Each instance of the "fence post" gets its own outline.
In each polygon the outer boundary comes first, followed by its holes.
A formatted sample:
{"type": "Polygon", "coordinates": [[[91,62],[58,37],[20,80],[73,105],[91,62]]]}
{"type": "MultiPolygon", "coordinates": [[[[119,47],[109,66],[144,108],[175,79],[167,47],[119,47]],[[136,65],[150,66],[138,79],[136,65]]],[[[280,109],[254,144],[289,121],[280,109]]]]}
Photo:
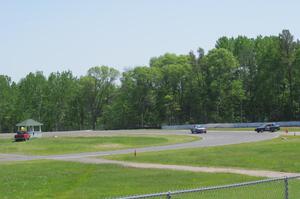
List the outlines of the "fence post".
{"type": "Polygon", "coordinates": [[[168,199],[171,199],[171,193],[169,191],[166,198],[168,199]]]}
{"type": "Polygon", "coordinates": [[[288,199],[289,198],[288,191],[288,177],[285,177],[284,181],[285,187],[285,199],[288,199]]]}

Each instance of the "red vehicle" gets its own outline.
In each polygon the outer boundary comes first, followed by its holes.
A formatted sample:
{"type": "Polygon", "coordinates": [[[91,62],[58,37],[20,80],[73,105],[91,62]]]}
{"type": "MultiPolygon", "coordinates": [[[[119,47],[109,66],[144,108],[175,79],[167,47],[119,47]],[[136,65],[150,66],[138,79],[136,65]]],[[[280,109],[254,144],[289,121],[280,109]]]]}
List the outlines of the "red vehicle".
{"type": "Polygon", "coordinates": [[[30,134],[25,131],[26,132],[20,131],[19,130],[15,136],[14,135],[15,141],[24,141],[29,140],[30,136],[30,134]]]}

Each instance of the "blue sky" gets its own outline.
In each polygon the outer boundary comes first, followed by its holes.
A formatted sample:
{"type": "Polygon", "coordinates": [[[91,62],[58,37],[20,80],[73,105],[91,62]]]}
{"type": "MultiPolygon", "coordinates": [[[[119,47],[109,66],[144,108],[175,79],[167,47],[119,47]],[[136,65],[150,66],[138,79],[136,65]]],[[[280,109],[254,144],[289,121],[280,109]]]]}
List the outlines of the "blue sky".
{"type": "Polygon", "coordinates": [[[87,0],[50,0],[46,1],[30,0],[0,0],[0,73],[10,76],[14,81],[18,81],[28,73],[42,70],[46,76],[51,72],[70,70],[77,76],[85,75],[89,67],[100,65],[108,65],[121,71],[125,69],[148,64],[151,57],[158,56],[168,52],[179,54],[185,54],[200,47],[207,51],[214,47],[215,41],[222,36],[234,36],[243,35],[254,38],[258,35],[278,35],[282,29],[289,29],[296,38],[300,38],[300,27],[299,23],[300,15],[300,1],[292,0],[281,1],[237,0],[220,1],[214,0],[209,1],[195,0],[87,0]]]}

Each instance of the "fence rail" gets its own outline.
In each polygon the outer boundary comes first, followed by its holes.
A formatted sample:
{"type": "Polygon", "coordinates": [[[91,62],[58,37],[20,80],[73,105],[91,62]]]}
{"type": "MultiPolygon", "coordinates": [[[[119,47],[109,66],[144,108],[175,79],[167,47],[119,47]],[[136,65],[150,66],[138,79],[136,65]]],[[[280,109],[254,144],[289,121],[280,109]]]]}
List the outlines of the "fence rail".
{"type": "Polygon", "coordinates": [[[225,185],[219,186],[214,186],[201,188],[182,190],[166,192],[149,194],[141,195],[130,196],[118,198],[119,199],[128,199],[163,198],[169,199],[176,198],[222,198],[227,198],[226,195],[231,199],[233,198],[261,198],[265,199],[269,198],[276,199],[274,198],[287,199],[300,199],[300,176],[295,176],[291,177],[276,178],[261,180],[248,182],[225,185]],[[263,190],[258,190],[250,189],[259,185],[264,185],[263,187],[259,187],[263,190]],[[248,189],[236,191],[236,188],[246,187],[248,189]],[[247,197],[247,194],[248,193],[252,193],[253,197],[247,197]],[[218,191],[222,189],[222,193],[216,194],[216,191],[218,191]],[[206,193],[208,191],[210,195],[204,195],[201,193],[206,193]],[[263,192],[263,195],[258,192],[263,192]],[[243,191],[248,192],[244,194],[243,191]],[[297,180],[296,184],[294,180],[297,180]],[[292,184],[288,183],[292,181],[292,184]],[[235,189],[233,193],[232,189],[235,189]],[[292,186],[292,189],[289,188],[292,186]],[[193,195],[190,194],[193,193],[193,195]]]}

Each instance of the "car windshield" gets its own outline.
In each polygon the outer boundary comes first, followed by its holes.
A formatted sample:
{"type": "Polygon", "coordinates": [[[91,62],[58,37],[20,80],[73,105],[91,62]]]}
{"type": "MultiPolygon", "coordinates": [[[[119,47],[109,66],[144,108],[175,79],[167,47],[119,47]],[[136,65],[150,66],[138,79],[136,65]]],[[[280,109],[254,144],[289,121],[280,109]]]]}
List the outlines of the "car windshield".
{"type": "Polygon", "coordinates": [[[274,123],[271,123],[267,124],[267,126],[275,126],[275,124],[274,123]]]}
{"type": "Polygon", "coordinates": [[[204,126],[200,125],[196,125],[195,128],[204,128],[204,126]]]}
{"type": "Polygon", "coordinates": [[[266,123],[268,124],[264,124],[259,127],[269,127],[267,126],[271,127],[269,126],[275,126],[275,123],[266,123]]]}

